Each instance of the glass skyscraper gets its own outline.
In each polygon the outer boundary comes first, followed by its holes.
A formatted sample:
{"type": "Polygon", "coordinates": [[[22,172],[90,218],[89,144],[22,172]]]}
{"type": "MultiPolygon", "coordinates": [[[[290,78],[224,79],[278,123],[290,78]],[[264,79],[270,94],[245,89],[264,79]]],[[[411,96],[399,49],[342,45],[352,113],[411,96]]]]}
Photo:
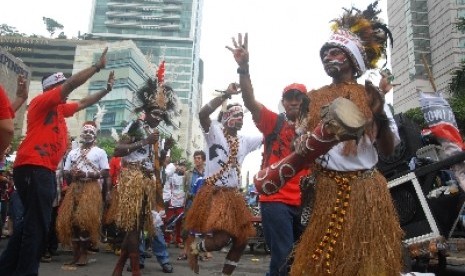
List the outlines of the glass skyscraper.
{"type": "Polygon", "coordinates": [[[126,40],[131,39],[147,58],[151,62],[156,66],[164,59],[166,63],[166,83],[176,91],[181,103],[182,112],[179,122],[179,127],[176,131],[179,146],[186,149],[188,156],[196,149],[193,142],[198,135],[196,128],[197,115],[202,102],[201,90],[202,78],[202,67],[199,55],[199,46],[202,4],[203,0],[94,0],[90,33],[85,36],[90,39],[99,39],[109,41],[126,40]]]}

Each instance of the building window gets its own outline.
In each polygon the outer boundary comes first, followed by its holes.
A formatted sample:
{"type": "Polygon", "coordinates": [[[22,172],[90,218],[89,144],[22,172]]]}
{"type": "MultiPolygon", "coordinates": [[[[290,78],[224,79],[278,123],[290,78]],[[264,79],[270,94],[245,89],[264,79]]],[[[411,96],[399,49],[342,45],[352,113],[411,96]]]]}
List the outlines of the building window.
{"type": "Polygon", "coordinates": [[[465,0],[457,0],[457,5],[465,5],[465,0]]]}
{"type": "Polygon", "coordinates": [[[460,38],[459,41],[459,45],[457,45],[461,48],[465,48],[465,38],[460,38]]]}

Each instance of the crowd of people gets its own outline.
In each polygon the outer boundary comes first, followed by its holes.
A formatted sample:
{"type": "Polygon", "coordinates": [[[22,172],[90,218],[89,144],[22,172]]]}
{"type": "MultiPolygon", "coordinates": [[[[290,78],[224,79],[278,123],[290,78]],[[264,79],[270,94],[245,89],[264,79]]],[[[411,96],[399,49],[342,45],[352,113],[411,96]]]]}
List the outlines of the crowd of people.
{"type": "Polygon", "coordinates": [[[8,214],[12,229],[7,246],[0,256],[0,275],[38,275],[40,261],[49,261],[56,252],[59,244],[72,250],[72,259],[61,267],[66,270],[74,270],[89,263],[88,252],[100,246],[102,231],[118,257],[111,275],[122,275],[124,267],[134,275],[141,275],[149,248],[165,274],[175,272],[167,248],[171,243],[179,249],[178,260],[186,260],[195,273],[200,273],[199,260],[212,259],[212,251],[227,250],[221,274],[232,275],[237,266],[250,238],[256,235],[252,220],[253,215],[242,192],[241,165],[247,155],[264,145],[261,169],[254,179],[258,198],[250,197],[250,203],[259,206],[265,241],[271,253],[267,276],[299,275],[399,275],[402,271],[402,232],[385,178],[376,168],[378,152],[389,155],[399,141],[398,130],[390,110],[385,103],[384,96],[392,87],[384,75],[378,87],[368,81],[363,85],[356,82],[368,69],[376,69],[378,60],[386,57],[386,50],[391,34],[386,25],[379,21],[376,5],[372,5],[365,11],[347,9],[341,17],[334,20],[333,33],[320,49],[320,56],[325,72],[333,81],[329,84],[311,91],[299,82],[288,84],[281,92],[281,103],[285,112],[278,114],[265,106],[255,97],[249,65],[248,34],[240,34],[227,46],[238,66],[239,83],[231,82],[223,93],[202,106],[198,115],[206,143],[205,150],[195,151],[192,157],[193,168],[189,169],[187,160],[170,161],[170,150],[175,142],[171,138],[163,139],[157,129],[160,123],[171,125],[173,116],[178,116],[175,91],[164,81],[164,62],[160,65],[155,78],[149,78],[135,94],[139,104],[134,111],[140,115],[125,127],[111,157],[97,145],[98,125],[90,120],[82,125],[78,147],[71,148],[65,119],[96,103],[111,91],[116,77],[113,71],[109,73],[106,87],[76,102],[66,101],[70,94],[106,66],[106,48],[96,63],[67,78],[60,72],[42,78],[43,93],[31,100],[28,107],[26,136],[20,144],[13,164],[8,163],[8,148],[12,141],[14,113],[28,98],[27,79],[18,75],[16,98],[12,104],[0,89],[0,146],[1,184],[6,183],[1,196],[2,223],[8,214]],[[252,115],[253,122],[262,135],[252,136],[241,133],[245,108],[231,100],[239,95],[252,115]],[[12,168],[11,175],[5,175],[8,167],[12,168]],[[217,111],[218,119],[210,118],[217,111]]]}

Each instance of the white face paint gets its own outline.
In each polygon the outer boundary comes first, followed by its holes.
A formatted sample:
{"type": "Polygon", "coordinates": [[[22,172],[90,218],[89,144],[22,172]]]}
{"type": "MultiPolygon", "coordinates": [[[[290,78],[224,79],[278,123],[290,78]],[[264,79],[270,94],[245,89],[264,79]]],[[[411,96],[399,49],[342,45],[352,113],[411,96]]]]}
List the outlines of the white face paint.
{"type": "Polygon", "coordinates": [[[241,106],[231,106],[227,111],[223,113],[222,119],[222,123],[225,127],[234,128],[238,130],[242,129],[243,121],[243,110],[241,106]]]}
{"type": "Polygon", "coordinates": [[[87,144],[93,143],[96,139],[96,128],[92,125],[84,125],[81,132],[80,136],[81,140],[82,143],[87,144]]]}

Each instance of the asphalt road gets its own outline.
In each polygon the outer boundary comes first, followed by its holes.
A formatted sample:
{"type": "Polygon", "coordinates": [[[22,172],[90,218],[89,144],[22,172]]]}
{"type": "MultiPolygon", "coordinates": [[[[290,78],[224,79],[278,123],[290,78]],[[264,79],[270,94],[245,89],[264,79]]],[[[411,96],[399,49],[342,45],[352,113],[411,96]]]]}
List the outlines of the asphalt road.
{"type": "MultiPolygon", "coordinates": [[[[63,270],[62,265],[71,260],[71,252],[59,250],[59,256],[53,256],[51,263],[41,263],[39,273],[42,276],[59,276],[63,275],[78,276],[90,276],[111,275],[118,256],[110,252],[104,252],[104,246],[102,245],[99,252],[88,257],[92,262],[84,267],[78,267],[75,271],[63,270]]],[[[242,276],[261,276],[265,275],[270,258],[262,248],[258,248],[251,252],[247,249],[233,275],[242,276]]],[[[169,249],[170,257],[174,272],[170,274],[163,273],[161,268],[154,256],[145,260],[145,267],[142,271],[142,275],[177,275],[182,276],[191,275],[195,275],[188,266],[187,260],[177,260],[180,250],[172,245],[169,249]]],[[[207,261],[199,261],[200,269],[200,275],[221,275],[221,271],[226,253],[222,252],[213,252],[213,258],[207,261]]],[[[6,240],[0,240],[0,252],[3,251],[6,245],[6,240]]],[[[123,275],[129,276],[132,274],[125,269],[123,275]]]]}
{"type": "MultiPolygon", "coordinates": [[[[59,276],[63,275],[78,276],[90,276],[111,275],[113,269],[118,257],[113,252],[104,252],[104,245],[102,245],[99,252],[88,256],[92,263],[84,267],[78,267],[75,271],[63,270],[62,265],[71,260],[71,252],[66,250],[59,250],[59,256],[53,256],[51,263],[41,263],[39,275],[44,276],[59,276]]],[[[238,276],[261,276],[265,275],[270,259],[270,257],[261,246],[252,252],[248,247],[233,275],[238,276]]],[[[420,272],[434,272],[438,276],[465,276],[465,252],[459,252],[451,255],[448,259],[448,264],[446,270],[437,270],[433,268],[420,272]]],[[[221,275],[221,271],[226,253],[221,252],[213,252],[213,259],[199,262],[200,268],[200,275],[221,275]]],[[[181,276],[192,275],[196,275],[190,269],[186,260],[176,260],[181,250],[172,245],[169,249],[170,257],[174,272],[166,275],[177,275],[181,276]]],[[[154,257],[145,260],[145,267],[142,271],[142,275],[165,275],[154,257]]],[[[7,240],[3,239],[0,242],[0,253],[4,250],[7,240]]],[[[132,274],[124,269],[123,276],[129,276],[132,274]]]]}

